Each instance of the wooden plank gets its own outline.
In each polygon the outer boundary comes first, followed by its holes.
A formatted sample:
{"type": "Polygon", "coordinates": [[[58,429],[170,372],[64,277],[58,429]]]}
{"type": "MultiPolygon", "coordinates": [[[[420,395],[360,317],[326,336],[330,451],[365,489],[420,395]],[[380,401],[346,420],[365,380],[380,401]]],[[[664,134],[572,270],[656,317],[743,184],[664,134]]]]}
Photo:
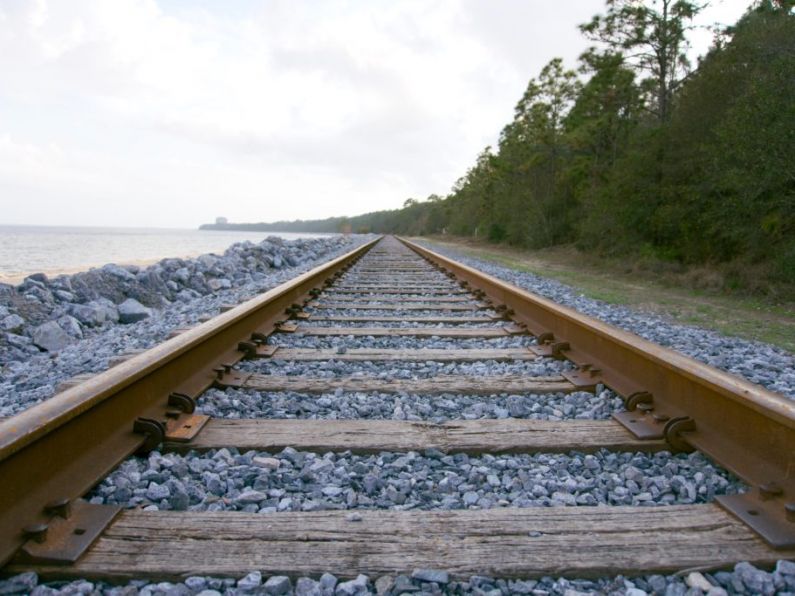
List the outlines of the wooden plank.
{"type": "Polygon", "coordinates": [[[323,303],[312,304],[311,308],[342,310],[427,310],[454,311],[473,311],[488,308],[484,305],[467,305],[456,303],[411,303],[389,304],[371,304],[353,303],[327,302],[323,303]]]}
{"type": "Polygon", "coordinates": [[[455,286],[450,286],[449,288],[435,287],[418,288],[389,286],[361,286],[357,288],[332,286],[325,292],[328,294],[369,294],[373,293],[391,295],[419,294],[444,295],[462,295],[469,294],[467,291],[459,289],[455,286]]]}
{"type": "Polygon", "coordinates": [[[352,268],[349,273],[364,274],[373,274],[410,273],[437,273],[439,271],[427,266],[399,266],[387,265],[389,266],[364,268],[352,268]]]}
{"type": "Polygon", "coordinates": [[[386,349],[352,348],[340,353],[335,348],[327,349],[289,348],[278,347],[275,352],[270,358],[278,360],[317,361],[333,360],[346,361],[425,361],[466,362],[492,360],[499,361],[521,361],[536,360],[540,358],[527,348],[499,349],[386,349]]]}
{"type": "Polygon", "coordinates": [[[193,575],[241,577],[254,568],[266,575],[317,576],[327,570],[344,579],[363,573],[373,578],[388,574],[410,573],[417,568],[446,569],[454,578],[465,579],[475,574],[503,577],[534,578],[544,576],[600,577],[621,574],[667,574],[686,569],[713,569],[745,560],[762,567],[795,556],[795,551],[775,551],[762,542],[754,533],[715,504],[653,507],[551,507],[445,511],[359,511],[355,523],[347,511],[288,512],[272,514],[229,512],[168,512],[125,510],[74,566],[8,566],[9,574],[32,569],[43,579],[80,577],[124,581],[131,577],[150,579],[178,579],[193,575]]]}
{"type": "Polygon", "coordinates": [[[341,280],[356,281],[386,281],[392,283],[397,279],[404,281],[433,281],[439,283],[452,279],[439,271],[435,271],[419,274],[421,273],[414,274],[398,273],[385,271],[384,273],[370,273],[348,272],[339,277],[341,280]]]}
{"type": "Polygon", "coordinates": [[[322,298],[332,300],[338,303],[354,304],[376,303],[413,303],[417,302],[424,303],[454,303],[477,302],[478,299],[471,295],[467,296],[450,295],[448,294],[433,296],[410,296],[403,295],[391,296],[385,295],[363,294],[353,297],[347,295],[333,296],[328,293],[324,293],[322,298]]]}
{"type": "Polygon", "coordinates": [[[404,285],[400,287],[389,286],[385,286],[381,284],[372,284],[374,285],[340,286],[333,285],[327,289],[333,292],[362,293],[382,291],[384,293],[405,293],[412,294],[426,292],[434,294],[454,292],[459,293],[463,293],[466,291],[458,289],[458,286],[451,286],[429,285],[425,286],[413,285],[404,285]]]}
{"type": "Polygon", "coordinates": [[[330,289],[358,290],[362,288],[367,289],[424,290],[445,290],[449,289],[458,290],[462,289],[459,284],[452,282],[440,282],[417,284],[396,284],[394,280],[386,282],[374,282],[362,281],[355,283],[344,283],[334,284],[330,289]]]}
{"type": "Polygon", "coordinates": [[[428,317],[378,316],[341,316],[317,314],[313,313],[308,318],[313,321],[320,321],[325,322],[329,321],[346,322],[406,322],[436,324],[436,323],[455,324],[469,324],[492,323],[497,321],[504,320],[501,316],[495,315],[491,316],[487,315],[467,317],[465,316],[432,316],[428,317]]]}
{"type": "Polygon", "coordinates": [[[393,282],[397,278],[404,280],[431,280],[442,281],[452,279],[440,271],[432,270],[414,273],[398,272],[386,269],[382,272],[370,271],[366,272],[360,271],[349,271],[340,276],[340,279],[344,279],[365,280],[370,281],[375,279],[379,280],[387,280],[393,282]]]}
{"type": "Polygon", "coordinates": [[[449,278],[443,277],[407,278],[403,276],[398,276],[392,275],[390,276],[376,277],[370,276],[363,278],[350,278],[344,277],[340,278],[340,282],[349,285],[358,285],[364,282],[369,282],[375,285],[382,285],[386,283],[391,284],[397,283],[408,286],[425,285],[441,285],[449,278]]]}
{"type": "MultiPolygon", "coordinates": [[[[366,287],[365,284],[372,286],[378,286],[399,284],[404,287],[423,287],[427,286],[442,287],[448,287],[449,279],[444,277],[440,278],[412,279],[406,279],[402,277],[390,276],[391,277],[374,278],[370,277],[364,278],[341,278],[338,283],[340,287],[346,286],[361,287],[366,287]]],[[[454,284],[459,288],[458,284],[454,284]]]]}
{"type": "Polygon", "coordinates": [[[288,391],[303,393],[319,393],[332,392],[338,388],[351,392],[371,392],[392,393],[403,392],[415,394],[441,394],[445,393],[474,395],[567,393],[576,391],[577,387],[563,377],[531,377],[520,375],[468,376],[456,375],[439,375],[434,377],[417,379],[386,379],[368,376],[353,376],[329,378],[296,376],[250,374],[243,383],[242,387],[256,390],[273,392],[288,391]]]}
{"type": "Polygon", "coordinates": [[[669,448],[664,440],[643,441],[636,438],[620,424],[611,420],[596,421],[578,420],[562,422],[514,419],[453,421],[441,424],[387,420],[280,420],[258,419],[236,420],[211,419],[200,433],[189,443],[171,443],[166,446],[169,450],[184,452],[192,449],[205,450],[234,446],[240,450],[280,451],[286,447],[323,453],[349,450],[358,453],[377,453],[383,451],[419,451],[434,448],[446,453],[523,453],[546,452],[565,453],[573,450],[591,452],[604,448],[616,451],[657,451],[669,448]]]}
{"type": "Polygon", "coordinates": [[[505,326],[497,327],[466,328],[458,327],[416,327],[412,328],[406,327],[315,327],[299,325],[293,333],[314,336],[390,336],[440,337],[477,338],[491,338],[515,335],[519,333],[509,331],[505,326]]]}

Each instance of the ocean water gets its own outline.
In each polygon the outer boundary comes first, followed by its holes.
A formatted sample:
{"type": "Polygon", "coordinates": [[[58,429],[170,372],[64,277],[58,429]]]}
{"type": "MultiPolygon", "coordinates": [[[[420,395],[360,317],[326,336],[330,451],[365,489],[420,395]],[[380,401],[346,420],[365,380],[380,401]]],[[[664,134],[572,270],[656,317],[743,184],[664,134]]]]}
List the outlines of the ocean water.
{"type": "Polygon", "coordinates": [[[0,282],[17,283],[30,273],[41,272],[51,276],[63,273],[71,273],[110,263],[130,264],[146,264],[168,257],[191,257],[210,252],[221,253],[233,243],[248,240],[256,243],[269,236],[277,236],[287,239],[317,237],[323,234],[308,234],[273,232],[212,231],[180,229],[79,227],[22,226],[0,225],[0,282]]]}

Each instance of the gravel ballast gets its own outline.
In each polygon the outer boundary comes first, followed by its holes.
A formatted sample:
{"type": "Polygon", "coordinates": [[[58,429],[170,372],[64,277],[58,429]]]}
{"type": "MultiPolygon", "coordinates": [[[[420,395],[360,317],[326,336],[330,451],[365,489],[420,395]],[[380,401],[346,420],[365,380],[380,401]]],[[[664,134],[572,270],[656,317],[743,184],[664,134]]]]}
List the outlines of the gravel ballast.
{"type": "Polygon", "coordinates": [[[148,458],[133,457],[116,468],[88,497],[93,502],[165,510],[215,511],[228,510],[267,513],[329,509],[448,509],[548,506],[638,505],[643,506],[710,502],[715,495],[739,492],[743,484],[698,453],[673,455],[665,451],[652,454],[600,450],[594,453],[495,455],[444,454],[431,449],[424,454],[384,452],[376,455],[355,455],[348,452],[319,454],[287,448],[277,454],[228,448],[184,454],[152,452],[148,458]]]}
{"type": "MultiPolygon", "coordinates": [[[[288,448],[278,453],[227,448],[181,454],[154,451],[147,457],[131,457],[98,484],[87,497],[95,503],[110,503],[153,510],[242,511],[272,516],[287,511],[350,510],[353,522],[357,510],[453,510],[507,507],[585,507],[624,505],[662,507],[671,504],[709,503],[717,495],[744,491],[744,484],[700,454],[612,452],[549,454],[466,455],[437,452],[384,452],[372,455],[303,452],[288,448]]],[[[684,595],[738,593],[750,594],[795,591],[795,564],[782,561],[771,573],[741,562],[733,570],[710,573],[686,573],[682,576],[611,577],[598,579],[550,578],[515,580],[475,576],[459,582],[444,569],[418,569],[401,576],[337,578],[330,574],[311,578],[270,577],[255,570],[242,578],[191,577],[180,583],[135,581],[120,587],[84,581],[39,584],[34,573],[0,581],[0,595],[15,593],[202,594],[438,594],[566,594],[647,594],[684,595]]],[[[606,419],[624,407],[621,398],[599,386],[595,392],[535,395],[426,395],[337,391],[319,395],[246,389],[208,390],[198,401],[199,411],[219,418],[356,419],[443,422],[457,420],[516,418],[539,420],[606,419]]],[[[208,294],[156,304],[143,300],[123,308],[126,317],[142,317],[134,323],[106,322],[94,327],[81,324],[84,339],[65,339],[57,330],[41,341],[66,342],[58,351],[34,357],[31,362],[8,362],[15,380],[0,383],[0,414],[15,412],[50,395],[57,381],[88,370],[102,370],[112,356],[131,347],[148,347],[164,339],[172,329],[193,324],[203,315],[216,314],[222,304],[233,303],[279,283],[366,240],[362,237],[332,246],[292,268],[238,284],[232,268],[228,270],[229,287],[219,280],[208,294]],[[21,405],[16,404],[15,386],[23,387],[21,405]]],[[[425,379],[440,375],[464,375],[480,378],[492,375],[554,376],[572,368],[571,363],[549,359],[521,362],[292,362],[266,359],[240,362],[239,369],[260,374],[321,377],[374,376],[383,379],[425,379]]],[[[347,349],[361,348],[404,349],[498,349],[524,347],[535,343],[529,336],[509,336],[489,339],[343,336],[321,337],[279,333],[269,343],[287,347],[347,349]]],[[[691,342],[690,351],[710,357],[739,342],[694,329],[687,333],[655,317],[630,312],[625,328],[674,340],[691,342]]],[[[626,310],[580,297],[563,285],[477,261],[476,266],[538,293],[558,292],[569,305],[613,323],[626,310]]],[[[342,316],[481,317],[495,312],[308,309],[320,315],[342,316]]],[[[326,326],[398,326],[392,323],[309,322],[299,324],[326,326]]],[[[795,376],[789,380],[784,371],[774,382],[795,389],[795,376]]],[[[773,358],[765,370],[780,371],[787,361],[773,358]]],[[[68,336],[71,321],[57,319],[57,327],[68,336]]],[[[740,353],[731,352],[723,364],[734,365],[740,353]]],[[[502,326],[506,321],[497,322],[471,326],[502,326]]],[[[322,296],[319,301],[333,302],[333,297],[322,296]]]]}
{"type": "Polygon", "coordinates": [[[642,312],[583,296],[576,290],[560,282],[530,273],[517,271],[487,261],[466,256],[454,250],[424,240],[420,244],[439,253],[476,268],[481,271],[608,323],[636,334],[645,339],[680,352],[712,366],[740,376],[795,400],[795,355],[769,344],[725,336],[713,331],[674,323],[652,313],[642,312]]]}
{"type": "MultiPolygon", "coordinates": [[[[165,340],[173,330],[197,325],[202,317],[217,315],[223,305],[236,304],[282,283],[371,239],[367,236],[334,236],[309,240],[286,241],[273,237],[256,246],[249,242],[233,245],[223,256],[205,255],[196,259],[164,259],[158,264],[133,274],[131,268],[110,267],[72,276],[61,276],[47,283],[31,280],[37,284],[51,289],[70,282],[88,297],[101,291],[123,302],[124,292],[129,291],[141,297],[143,282],[137,281],[140,275],[146,281],[153,271],[171,272],[169,281],[176,285],[184,270],[202,273],[203,280],[212,279],[211,271],[223,271],[237,281],[230,288],[201,286],[190,276],[179,286],[182,290],[149,298],[157,307],[148,308],[150,315],[135,322],[123,325],[117,318],[104,318],[94,324],[80,324],[80,337],[72,337],[56,350],[48,352],[34,346],[28,337],[25,350],[17,350],[8,341],[9,334],[0,335],[0,417],[13,415],[53,395],[59,383],[76,375],[106,370],[112,359],[129,351],[149,348],[165,340]],[[259,267],[250,268],[250,253],[260,255],[259,267]],[[124,271],[135,280],[123,276],[119,271],[124,271]],[[97,285],[88,286],[90,280],[97,285]]],[[[4,285],[0,290],[0,307],[8,299],[7,292],[13,292],[14,300],[24,299],[27,305],[33,300],[24,283],[16,288],[4,285]]],[[[52,296],[46,304],[53,317],[68,307],[56,302],[57,290],[46,289],[52,296]]],[[[118,316],[118,309],[109,298],[93,298],[118,316]]],[[[59,318],[57,326],[52,320],[47,323],[59,327],[58,338],[64,332],[59,318]]],[[[42,301],[49,296],[41,289],[42,301]]]]}
{"type": "Polygon", "coordinates": [[[535,394],[478,396],[453,394],[431,395],[347,392],[341,389],[331,393],[316,395],[287,392],[263,392],[255,390],[212,390],[205,393],[198,402],[198,411],[216,418],[240,419],[246,418],[299,419],[348,419],[424,421],[438,423],[456,420],[495,419],[515,418],[537,420],[607,420],[613,413],[625,410],[622,399],[607,389],[601,393],[577,392],[569,394],[535,394]]]}
{"type": "Polygon", "coordinates": [[[486,376],[491,375],[516,374],[531,376],[545,376],[558,375],[563,371],[572,369],[573,365],[566,361],[545,358],[533,361],[506,362],[488,361],[459,362],[419,361],[389,361],[385,362],[332,360],[324,361],[294,361],[269,359],[242,361],[237,368],[245,372],[279,375],[296,375],[318,377],[329,377],[349,375],[363,375],[398,379],[427,378],[438,375],[486,376]]]}
{"type": "Polygon", "coordinates": [[[442,570],[417,569],[406,575],[364,576],[346,580],[327,573],[315,578],[303,577],[294,580],[281,576],[268,577],[255,570],[241,578],[226,578],[193,576],[180,583],[132,581],[123,586],[112,586],[103,582],[76,581],[40,583],[35,573],[25,573],[0,582],[0,594],[31,594],[35,596],[50,596],[84,594],[100,594],[110,596],[222,596],[293,594],[300,596],[348,596],[370,594],[397,596],[401,594],[470,594],[494,596],[522,595],[555,596],[605,595],[612,596],[690,596],[735,594],[766,595],[795,593],[795,563],[780,560],[775,569],[770,571],[761,570],[746,562],[739,563],[731,570],[708,573],[690,572],[683,575],[627,577],[621,576],[591,580],[545,577],[538,579],[502,579],[484,576],[473,576],[464,581],[455,580],[442,570]],[[700,588],[710,586],[706,591],[700,588]]]}
{"type": "Polygon", "coordinates": [[[382,349],[407,349],[411,350],[422,349],[464,350],[469,349],[503,349],[528,347],[537,343],[531,335],[520,335],[489,338],[420,337],[404,336],[357,336],[351,335],[329,336],[319,336],[305,335],[298,333],[280,333],[272,335],[268,342],[270,345],[294,348],[319,348],[323,349],[343,347],[352,349],[359,348],[382,349]]]}

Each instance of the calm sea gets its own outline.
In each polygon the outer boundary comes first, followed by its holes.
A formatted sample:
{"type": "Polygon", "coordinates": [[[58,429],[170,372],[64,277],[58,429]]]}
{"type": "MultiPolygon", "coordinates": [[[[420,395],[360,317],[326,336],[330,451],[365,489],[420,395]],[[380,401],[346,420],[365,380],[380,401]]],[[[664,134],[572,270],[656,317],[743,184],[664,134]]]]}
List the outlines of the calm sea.
{"type": "Polygon", "coordinates": [[[182,229],[131,228],[18,226],[0,225],[0,282],[17,283],[30,273],[41,272],[51,275],[76,272],[110,263],[129,263],[144,264],[168,257],[188,257],[210,252],[220,253],[233,243],[248,240],[256,243],[269,236],[279,236],[286,239],[317,237],[322,234],[309,234],[270,232],[206,231],[182,229]]]}

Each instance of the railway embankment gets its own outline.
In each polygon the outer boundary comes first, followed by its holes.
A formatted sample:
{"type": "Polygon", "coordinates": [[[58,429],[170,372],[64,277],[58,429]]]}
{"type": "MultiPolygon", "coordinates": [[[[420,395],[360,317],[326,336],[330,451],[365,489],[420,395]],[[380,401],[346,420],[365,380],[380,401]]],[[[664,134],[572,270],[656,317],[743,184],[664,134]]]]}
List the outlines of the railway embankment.
{"type": "Polygon", "coordinates": [[[112,264],[75,274],[48,278],[42,274],[33,274],[17,286],[0,284],[0,368],[0,416],[12,415],[52,395],[62,381],[78,375],[104,370],[113,359],[123,354],[147,348],[166,339],[174,329],[194,325],[201,319],[215,315],[225,305],[238,303],[295,276],[364,242],[365,236],[333,236],[289,241],[274,236],[256,244],[248,242],[233,244],[222,254],[206,254],[194,259],[168,258],[146,268],[112,264]]]}
{"type": "Polygon", "coordinates": [[[536,294],[540,295],[585,314],[631,332],[654,343],[673,349],[704,363],[737,375],[773,391],[795,399],[795,354],[779,347],[767,343],[724,334],[695,325],[679,323],[664,315],[587,296],[578,288],[548,277],[498,264],[491,260],[477,257],[447,245],[428,241],[419,241],[420,244],[536,294]]]}
{"type": "MultiPolygon", "coordinates": [[[[47,559],[13,559],[6,571],[19,574],[0,584],[0,593],[217,594],[559,594],[701,595],[790,593],[795,587],[792,544],[776,532],[786,520],[777,508],[792,487],[767,481],[791,463],[791,402],[659,347],[660,342],[705,362],[731,347],[702,335],[579,296],[568,287],[470,261],[493,278],[417,247],[388,238],[346,256],[225,312],[248,294],[206,296],[191,302],[191,317],[152,324],[170,305],[137,322],[110,326],[96,338],[125,333],[101,348],[124,355],[138,336],[153,344],[164,334],[173,341],[140,354],[19,417],[20,425],[80,397],[85,405],[104,400],[150,415],[146,429],[117,435],[95,428],[117,455],[100,449],[95,439],[68,435],[69,419],[52,431],[52,441],[79,443],[93,466],[76,470],[59,449],[40,464],[71,484],[68,468],[82,476],[80,495],[93,507],[118,514],[72,564],[52,565],[47,559]],[[748,522],[731,505],[747,497],[773,525],[748,522]],[[185,442],[176,417],[190,422],[208,416],[185,442]],[[599,322],[604,320],[655,342],[651,345],[599,322]]],[[[31,428],[8,453],[7,467],[38,501],[51,502],[13,461],[35,456],[38,428],[31,428]]],[[[749,379],[780,389],[789,364],[784,360],[773,363],[774,374],[749,379]]],[[[750,354],[751,344],[728,353],[725,371],[750,354]]],[[[99,406],[85,413],[99,421],[99,406]]]]}

